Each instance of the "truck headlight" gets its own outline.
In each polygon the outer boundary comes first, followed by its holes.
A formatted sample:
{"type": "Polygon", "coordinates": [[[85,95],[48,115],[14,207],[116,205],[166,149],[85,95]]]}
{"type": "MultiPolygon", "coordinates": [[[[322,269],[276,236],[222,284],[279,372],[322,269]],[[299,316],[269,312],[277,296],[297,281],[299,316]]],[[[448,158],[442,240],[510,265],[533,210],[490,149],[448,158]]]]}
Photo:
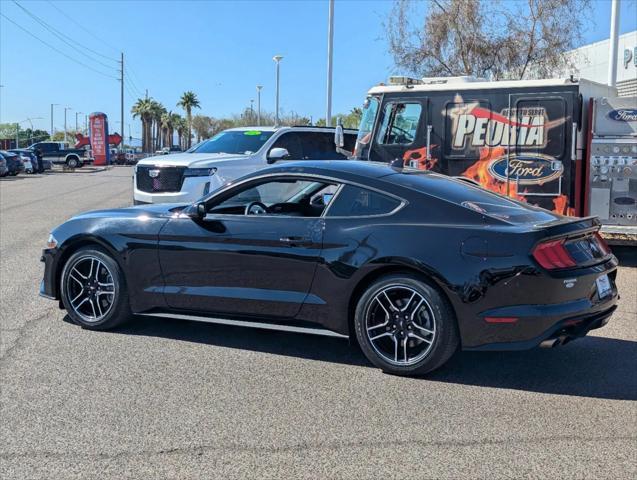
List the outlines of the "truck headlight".
{"type": "Polygon", "coordinates": [[[186,177],[210,176],[212,176],[217,170],[216,166],[211,168],[187,168],[184,173],[185,178],[186,177]]]}

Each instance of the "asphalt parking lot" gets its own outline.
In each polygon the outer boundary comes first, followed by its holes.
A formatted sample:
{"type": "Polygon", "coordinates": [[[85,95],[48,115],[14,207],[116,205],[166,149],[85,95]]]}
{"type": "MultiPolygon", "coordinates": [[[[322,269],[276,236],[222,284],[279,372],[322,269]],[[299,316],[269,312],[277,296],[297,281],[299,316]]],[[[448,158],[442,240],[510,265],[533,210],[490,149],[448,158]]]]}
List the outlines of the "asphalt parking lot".
{"type": "Polygon", "coordinates": [[[171,320],[139,319],[114,332],[91,332],[70,324],[56,303],[37,297],[41,275],[40,252],[51,228],[79,211],[131,204],[131,168],[123,167],[97,173],[57,173],[0,180],[0,479],[175,478],[596,478],[628,479],[637,477],[637,251],[617,250],[622,265],[617,279],[622,299],[609,325],[586,338],[556,349],[509,353],[460,353],[445,367],[426,378],[402,378],[387,375],[370,366],[359,351],[340,339],[171,320]]]}

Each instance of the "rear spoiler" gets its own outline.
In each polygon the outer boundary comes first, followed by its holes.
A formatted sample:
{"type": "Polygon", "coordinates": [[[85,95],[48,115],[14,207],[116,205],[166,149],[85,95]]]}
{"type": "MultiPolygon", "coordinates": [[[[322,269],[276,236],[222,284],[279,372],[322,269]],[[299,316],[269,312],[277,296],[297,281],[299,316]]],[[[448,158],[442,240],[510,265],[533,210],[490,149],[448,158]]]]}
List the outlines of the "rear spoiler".
{"type": "Polygon", "coordinates": [[[546,232],[547,238],[572,236],[595,232],[601,229],[601,222],[597,216],[590,216],[588,217],[565,217],[562,219],[543,224],[537,225],[538,229],[546,232]]]}

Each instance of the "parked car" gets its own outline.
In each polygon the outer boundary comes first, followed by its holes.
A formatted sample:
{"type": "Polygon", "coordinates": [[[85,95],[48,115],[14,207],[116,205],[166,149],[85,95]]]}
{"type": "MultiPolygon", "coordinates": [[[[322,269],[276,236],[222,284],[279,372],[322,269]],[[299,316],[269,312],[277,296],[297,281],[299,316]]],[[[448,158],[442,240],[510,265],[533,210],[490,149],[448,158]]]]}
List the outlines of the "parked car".
{"type": "Polygon", "coordinates": [[[7,167],[7,163],[3,155],[0,152],[0,177],[5,177],[9,175],[9,171],[7,167]]]}
{"type": "Polygon", "coordinates": [[[43,158],[50,161],[54,164],[64,164],[71,168],[79,168],[83,166],[83,164],[89,160],[85,149],[79,149],[69,148],[68,144],[61,142],[39,142],[29,146],[29,149],[33,151],[37,154],[41,154],[43,158]]]}
{"type": "MultiPolygon", "coordinates": [[[[345,155],[338,153],[334,141],[334,128],[306,127],[289,127],[246,127],[226,130],[182,153],[147,158],[139,161],[135,169],[134,190],[134,204],[177,202],[191,202],[215,190],[227,182],[258,170],[278,161],[287,160],[313,160],[344,159],[345,155]]],[[[345,134],[345,141],[348,147],[353,148],[356,140],[356,131],[348,130],[345,134]]]]}
{"type": "Polygon", "coordinates": [[[565,217],[500,195],[445,175],[384,164],[352,160],[280,163],[233,182],[193,204],[150,205],[99,211],[77,216],[53,230],[42,258],[46,266],[40,294],[61,302],[72,320],[86,329],[110,329],[128,320],[131,314],[298,330],[311,323],[314,332],[347,337],[358,343],[371,363],[388,372],[407,375],[426,373],[441,366],[460,348],[467,350],[519,350],[560,345],[605,325],[617,307],[618,293],[615,283],[618,262],[598,233],[601,224],[596,217],[582,218],[565,217]]]}
{"type": "Polygon", "coordinates": [[[44,166],[33,151],[26,149],[13,149],[8,151],[19,155],[24,164],[25,168],[25,172],[30,174],[37,173],[44,173],[44,166]]]}
{"type": "Polygon", "coordinates": [[[16,176],[20,173],[25,171],[25,167],[19,155],[5,150],[0,151],[6,161],[8,170],[9,170],[9,175],[16,176]]]}

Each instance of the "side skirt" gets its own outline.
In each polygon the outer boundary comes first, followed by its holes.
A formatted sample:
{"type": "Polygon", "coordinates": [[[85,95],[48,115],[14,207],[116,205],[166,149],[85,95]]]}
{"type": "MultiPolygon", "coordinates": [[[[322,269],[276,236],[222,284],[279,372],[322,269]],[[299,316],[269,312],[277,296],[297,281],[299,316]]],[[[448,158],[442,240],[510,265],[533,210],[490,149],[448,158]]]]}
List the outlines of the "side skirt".
{"type": "Polygon", "coordinates": [[[175,319],[234,326],[256,328],[279,331],[297,333],[301,333],[326,336],[347,339],[350,337],[327,329],[295,326],[273,323],[268,323],[217,318],[193,315],[170,313],[141,313],[135,315],[175,319]]]}

